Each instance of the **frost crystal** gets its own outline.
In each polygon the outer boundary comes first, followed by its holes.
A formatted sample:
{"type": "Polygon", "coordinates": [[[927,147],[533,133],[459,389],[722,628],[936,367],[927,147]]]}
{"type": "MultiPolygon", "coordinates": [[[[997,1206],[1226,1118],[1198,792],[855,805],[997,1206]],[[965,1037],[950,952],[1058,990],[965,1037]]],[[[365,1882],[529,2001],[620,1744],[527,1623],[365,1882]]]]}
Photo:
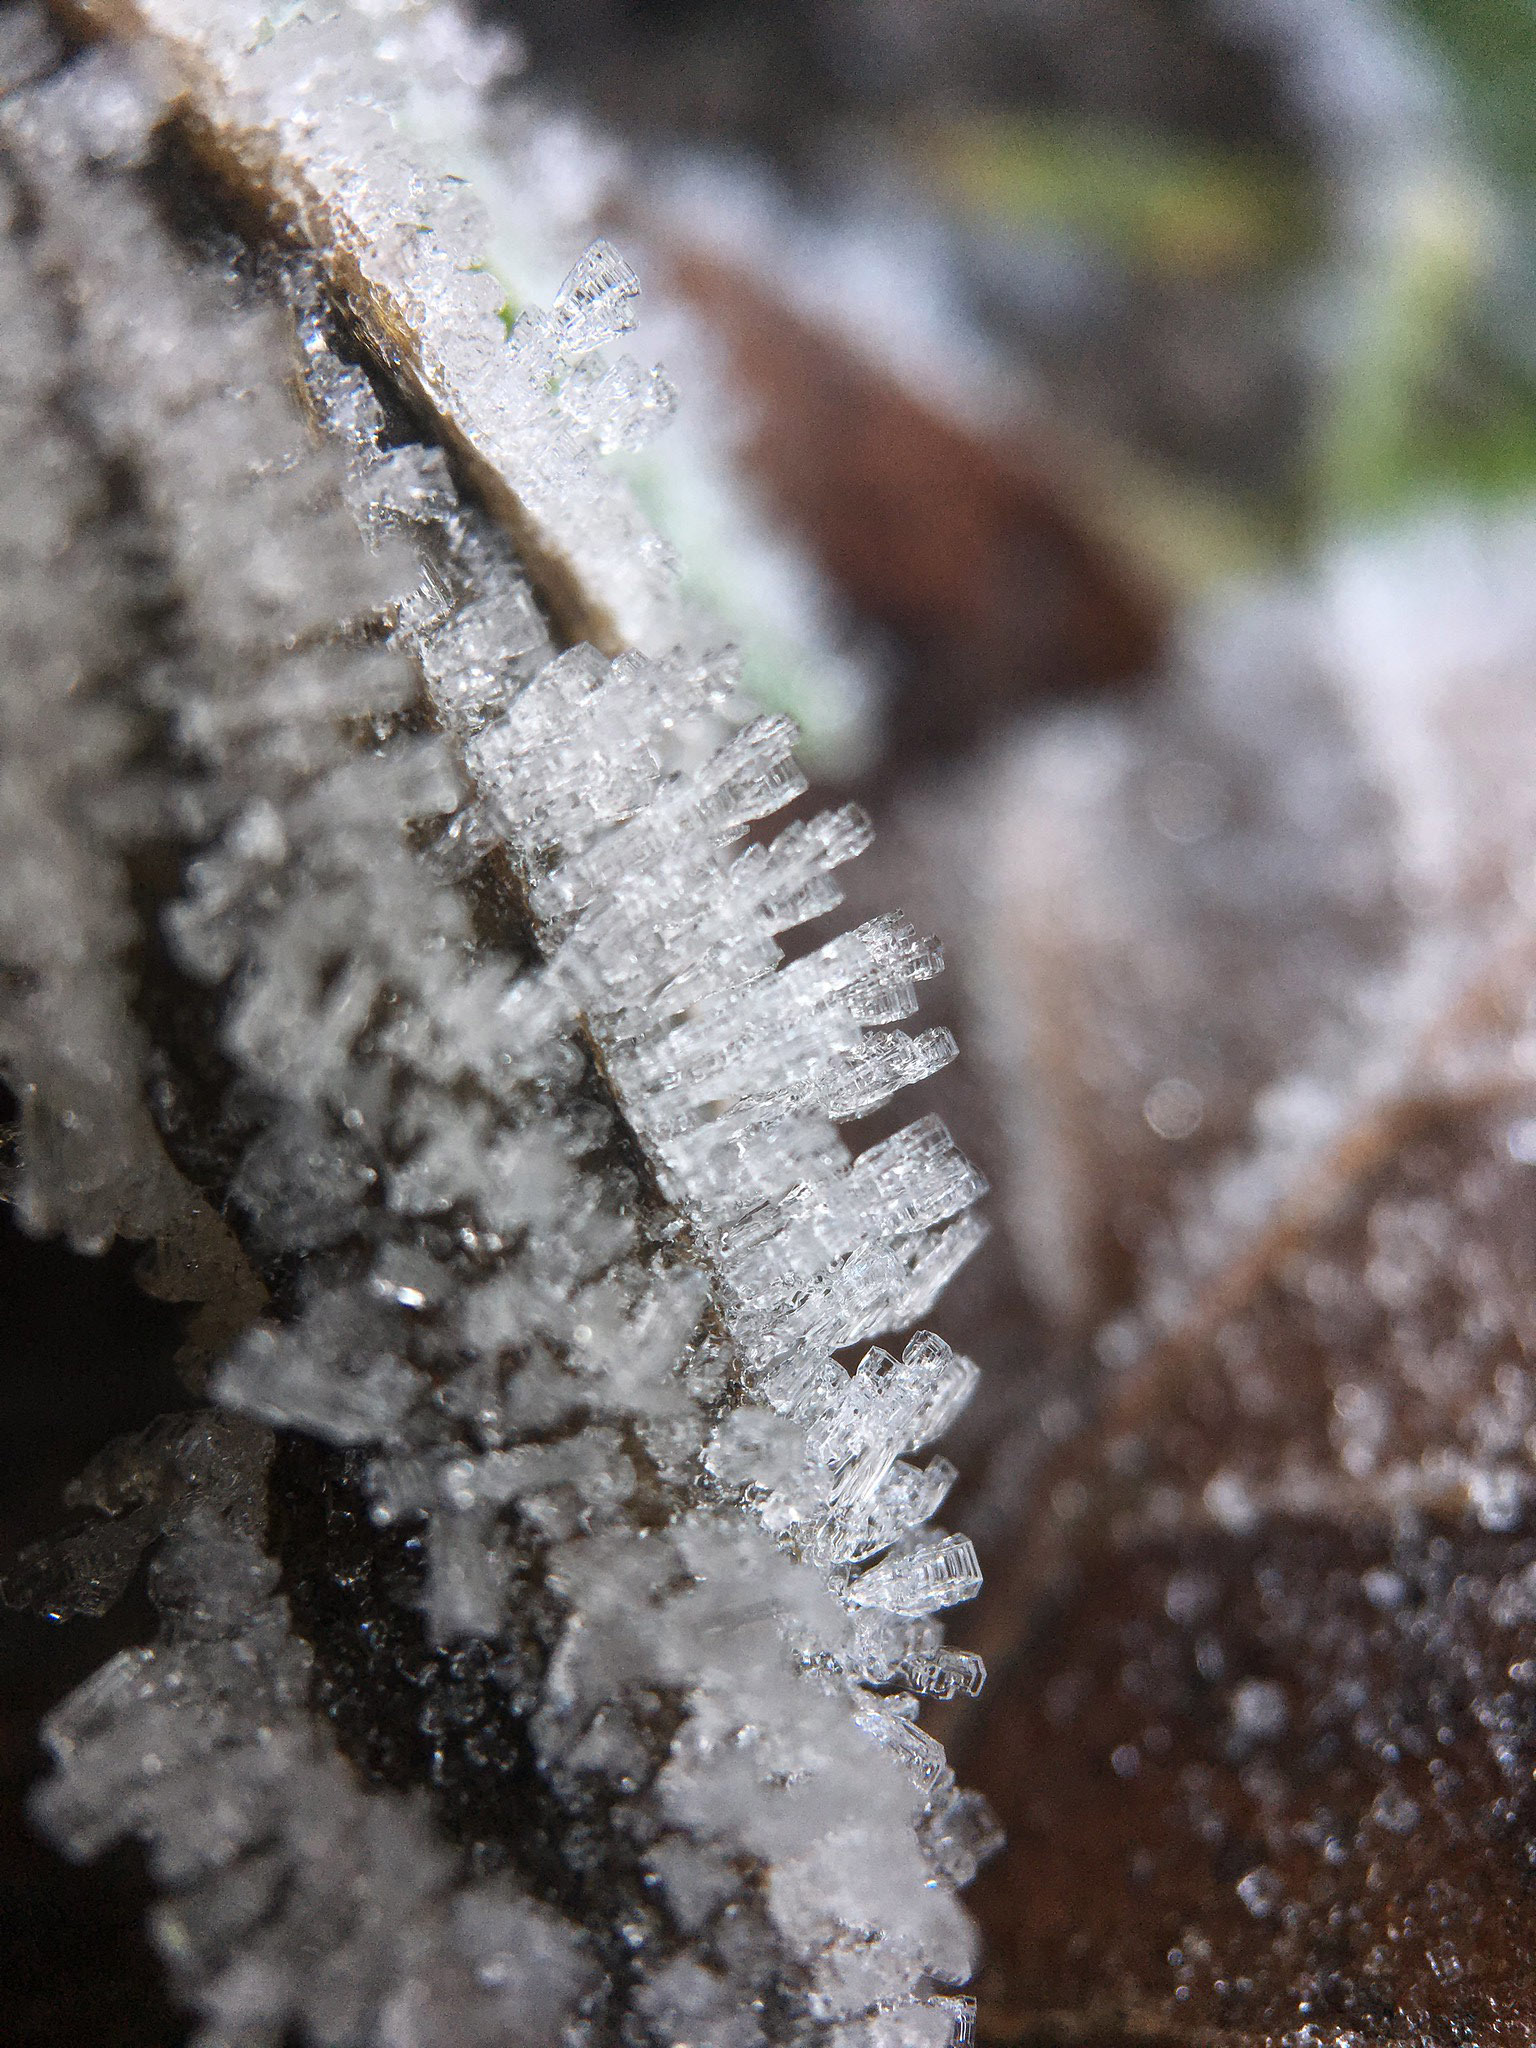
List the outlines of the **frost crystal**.
{"type": "Polygon", "coordinates": [[[848,1368],[833,1354],[912,1325],[978,1240],[978,1178],[931,1116],[854,1156],[836,1129],[953,1055],[946,1032],[899,1032],[939,955],[898,918],[875,919],[785,966],[777,935],[832,908],[868,826],[844,810],[744,843],[745,830],[803,790],[789,720],[743,713],[732,669],[597,451],[629,447],[672,406],[666,380],[601,352],[635,325],[636,279],[602,243],[505,336],[474,202],[406,143],[465,103],[469,39],[442,14],[336,6],[273,14],[156,0],[120,14],[143,32],[24,84],[0,108],[12,231],[0,246],[13,329],[5,431],[28,454],[6,516],[26,532],[15,727],[0,816],[22,919],[3,935],[22,990],[1,1025],[7,1074],[35,1113],[23,1143],[29,1222],[94,1243],[225,1205],[271,1298],[215,1365],[213,1415],[129,1454],[135,1477],[60,1562],[56,1610],[97,1611],[151,1541],[163,1642],[110,1665],[55,1713],[40,1814],[74,1854],[137,1833],[167,1894],[155,1932],[206,2043],[686,2040],[938,2044],[969,2038],[970,1931],[955,1898],[994,1833],[916,1718],[918,1698],[974,1692],[981,1660],[945,1649],[934,1615],[978,1589],[972,1545],[925,1527],[956,1475],[943,1458],[911,1463],[954,1419],[976,1371],[927,1332],[848,1368]],[[267,243],[168,218],[164,157],[186,112],[232,185],[285,231],[267,243]],[[432,1801],[408,1800],[367,1745],[368,1704],[409,1720],[432,1801]],[[126,874],[155,902],[162,1009],[137,999],[118,963],[136,938],[126,874]],[[147,560],[164,603],[117,624],[147,560]],[[505,1820],[508,1782],[533,1817],[505,1820]]]}

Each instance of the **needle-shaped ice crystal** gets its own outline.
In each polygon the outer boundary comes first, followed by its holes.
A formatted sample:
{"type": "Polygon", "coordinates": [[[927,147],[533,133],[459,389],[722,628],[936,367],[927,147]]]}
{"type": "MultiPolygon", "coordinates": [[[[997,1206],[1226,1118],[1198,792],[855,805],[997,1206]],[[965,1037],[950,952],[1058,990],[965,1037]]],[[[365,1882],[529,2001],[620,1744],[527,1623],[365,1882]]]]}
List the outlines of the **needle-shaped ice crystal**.
{"type": "Polygon", "coordinates": [[[975,1548],[968,1538],[954,1536],[888,1559],[857,1577],[851,1584],[848,1596],[856,1605],[881,1607],[894,1612],[917,1614],[931,1613],[973,1598],[982,1583],[975,1548]]]}

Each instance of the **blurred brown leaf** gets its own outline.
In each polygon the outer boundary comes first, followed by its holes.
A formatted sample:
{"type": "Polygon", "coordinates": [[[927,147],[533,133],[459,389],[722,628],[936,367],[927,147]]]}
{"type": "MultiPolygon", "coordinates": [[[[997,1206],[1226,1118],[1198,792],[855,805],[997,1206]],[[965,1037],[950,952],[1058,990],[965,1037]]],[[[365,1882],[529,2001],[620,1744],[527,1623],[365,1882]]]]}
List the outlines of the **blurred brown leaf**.
{"type": "MultiPolygon", "coordinates": [[[[1010,1844],[972,1895],[988,1938],[982,2033],[995,2042],[1527,2042],[1536,2022],[1527,1956],[1536,1864],[1536,1060],[1531,1029],[1536,943],[1529,883],[1536,840],[1521,768],[1536,712],[1525,610],[1487,584],[1497,626],[1407,647],[1383,675],[1326,656],[1344,616],[1313,609],[1305,636],[1271,613],[1239,662],[1242,619],[1227,618],[1208,659],[1129,713],[1057,728],[1004,776],[991,1003],[1031,1024],[1010,1038],[1024,1131],[1051,1136],[1032,1205],[1015,1194],[1014,1231],[1035,1272],[1056,1272],[1058,1327],[1077,1336],[1079,1418],[1037,1479],[1028,1516],[995,1556],[976,1634],[995,1675],[956,1743],[958,1766],[996,1805],[1010,1844]]],[[[1466,602],[1467,584],[1427,557],[1431,586],[1403,607],[1466,602]]]]}
{"type": "Polygon", "coordinates": [[[855,611],[890,632],[907,660],[892,722],[892,757],[964,748],[1006,713],[1051,688],[1133,677],[1154,658],[1165,626],[1164,608],[1088,518],[1073,485],[1080,458],[1045,429],[1001,422],[995,439],[922,402],[887,369],[829,330],[797,316],[750,271],[694,246],[675,245],[666,253],[670,286],[693,306],[725,347],[731,371],[755,412],[745,458],[787,524],[809,546],[855,611]]]}

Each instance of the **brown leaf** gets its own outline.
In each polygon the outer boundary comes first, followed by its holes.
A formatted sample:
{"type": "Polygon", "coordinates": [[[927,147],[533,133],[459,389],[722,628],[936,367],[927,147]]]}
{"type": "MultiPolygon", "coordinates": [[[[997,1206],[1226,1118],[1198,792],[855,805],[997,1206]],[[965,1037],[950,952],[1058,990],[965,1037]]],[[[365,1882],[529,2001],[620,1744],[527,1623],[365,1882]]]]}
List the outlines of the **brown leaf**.
{"type": "Polygon", "coordinates": [[[788,524],[808,544],[856,611],[889,630],[911,658],[913,678],[895,709],[895,751],[964,746],[1011,708],[1067,678],[1091,682],[1134,675],[1155,655],[1165,624],[1162,611],[1075,503],[1069,481],[1081,463],[1042,427],[1004,426],[990,438],[913,394],[892,372],[830,331],[798,316],[746,269],[696,247],[674,246],[667,258],[671,287],[692,304],[724,345],[734,377],[756,410],[746,458],[788,524]]]}
{"type": "Polygon", "coordinates": [[[1536,837],[1511,756],[1536,718],[1514,629],[1503,660],[1440,659],[1384,706],[1343,663],[1244,705],[1197,679],[1119,721],[1055,735],[1015,772],[1014,842],[1038,856],[1006,872],[1000,921],[1015,946],[998,979],[1022,995],[1030,1128],[1052,1134],[1036,1208],[1012,1219],[1038,1270],[1072,1252],[1056,1309],[1081,1339],[1076,1385],[1092,1419],[1045,1464],[1027,1520],[993,1566],[976,1635],[995,1677],[957,1742],[958,1767],[992,1799],[1011,1839],[973,1896],[989,1942],[982,2033],[995,2041],[1527,2041],[1536,2019],[1526,1959],[1536,1856],[1536,1657],[1536,1076],[1529,1017],[1536,937],[1525,879],[1536,837]],[[1207,832],[1149,830],[1148,780],[1170,759],[1209,800],[1207,832]],[[1159,1129],[1158,1076],[1186,1080],[1203,1109],[1183,1133],[1159,1129]]]}

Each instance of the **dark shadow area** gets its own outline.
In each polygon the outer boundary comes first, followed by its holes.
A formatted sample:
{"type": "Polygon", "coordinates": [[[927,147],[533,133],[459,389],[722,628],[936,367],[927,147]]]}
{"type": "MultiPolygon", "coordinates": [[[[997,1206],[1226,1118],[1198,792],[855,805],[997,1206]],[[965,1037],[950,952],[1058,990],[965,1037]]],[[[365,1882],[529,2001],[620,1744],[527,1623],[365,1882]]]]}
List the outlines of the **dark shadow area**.
{"type": "MultiPolygon", "coordinates": [[[[41,1716],[115,1652],[151,1636],[155,1621],[140,1578],[112,1614],[61,1626],[0,1606],[0,1986],[5,1994],[0,2036],[31,2048],[176,2048],[188,2029],[171,2004],[143,1927],[151,1896],[139,1851],[120,1847],[86,1868],[70,1864],[35,1833],[25,1816],[26,1793],[47,1768],[36,1730],[41,1716]]],[[[169,1364],[179,1339],[179,1315],[142,1294],[132,1278],[137,1251],[123,1244],[95,1260],[25,1238],[6,1210],[0,1210],[0,1301],[3,1305],[3,1363],[0,1367],[0,1570],[20,1547],[66,1522],[61,1490],[88,1459],[116,1436],[143,1428],[159,1414],[187,1406],[187,1392],[169,1364]]]]}

